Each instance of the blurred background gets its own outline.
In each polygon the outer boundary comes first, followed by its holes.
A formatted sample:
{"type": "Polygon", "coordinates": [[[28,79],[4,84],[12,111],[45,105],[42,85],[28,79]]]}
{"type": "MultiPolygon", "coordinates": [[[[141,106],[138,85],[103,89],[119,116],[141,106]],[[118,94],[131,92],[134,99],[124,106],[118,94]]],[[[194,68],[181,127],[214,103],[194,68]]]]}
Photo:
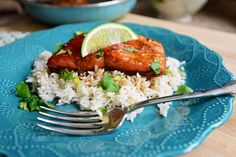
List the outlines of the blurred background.
{"type": "MultiPolygon", "coordinates": [[[[202,27],[224,31],[234,33],[236,33],[236,0],[137,0],[135,5],[131,12],[137,14],[171,21],[181,23],[188,25],[193,25],[198,27],[202,27]]],[[[21,6],[18,1],[12,0],[0,0],[0,26],[11,24],[13,22],[22,18],[28,17],[28,15],[21,6]]],[[[67,0],[67,2],[72,1],[74,0],[67,0]]],[[[76,0],[81,2],[84,0],[76,0]]]]}
{"type": "MultiPolygon", "coordinates": [[[[174,6],[172,8],[171,6],[166,8],[162,7],[168,12],[172,12],[177,13],[174,11],[178,5],[179,5],[186,8],[188,6],[188,10],[192,10],[196,9],[196,12],[192,14],[192,18],[190,19],[183,19],[177,22],[184,22],[185,24],[194,25],[198,27],[206,27],[211,29],[215,29],[224,31],[236,33],[236,0],[209,0],[204,2],[203,0],[185,0],[186,3],[184,4],[184,0],[166,0],[172,2],[174,6]],[[173,3],[176,2],[178,3],[173,3]]],[[[162,18],[161,10],[157,11],[154,6],[153,3],[149,3],[148,4],[146,0],[139,0],[133,12],[139,14],[152,17],[162,18]]],[[[161,9],[162,1],[166,2],[165,1],[165,0],[153,0],[160,5],[160,9],[161,9]],[[160,3],[157,2],[159,1],[160,3]]]]}

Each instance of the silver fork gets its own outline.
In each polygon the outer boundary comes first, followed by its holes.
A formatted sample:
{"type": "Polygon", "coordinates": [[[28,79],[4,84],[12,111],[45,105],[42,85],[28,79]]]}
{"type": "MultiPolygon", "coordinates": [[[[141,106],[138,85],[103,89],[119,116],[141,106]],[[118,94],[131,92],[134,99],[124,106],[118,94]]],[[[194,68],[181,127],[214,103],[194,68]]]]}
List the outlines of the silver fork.
{"type": "Polygon", "coordinates": [[[172,101],[179,100],[183,100],[195,98],[222,96],[220,95],[236,94],[236,80],[233,80],[221,87],[209,90],[201,91],[185,94],[168,96],[164,97],[155,98],[136,103],[126,108],[114,108],[108,109],[108,111],[100,116],[97,112],[91,111],[87,111],[71,112],[56,110],[48,108],[42,106],[39,108],[49,112],[39,112],[41,116],[36,118],[41,122],[36,125],[42,128],[53,131],[73,135],[94,135],[107,133],[111,132],[115,130],[121,126],[127,114],[128,113],[145,106],[172,101]]]}

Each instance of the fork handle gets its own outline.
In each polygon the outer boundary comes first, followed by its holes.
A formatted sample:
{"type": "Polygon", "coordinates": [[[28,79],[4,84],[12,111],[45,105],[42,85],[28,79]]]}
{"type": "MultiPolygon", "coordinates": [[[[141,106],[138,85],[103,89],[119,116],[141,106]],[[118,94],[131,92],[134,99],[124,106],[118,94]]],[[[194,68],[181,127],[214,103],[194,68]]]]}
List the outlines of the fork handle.
{"type": "Polygon", "coordinates": [[[226,84],[221,87],[220,87],[213,89],[201,91],[191,92],[193,93],[182,94],[174,95],[163,97],[158,97],[150,99],[136,103],[132,105],[128,108],[129,113],[130,112],[142,107],[151,105],[156,104],[162,103],[179,100],[183,100],[196,98],[209,97],[214,97],[224,95],[229,95],[236,94],[236,80],[233,80],[226,84]]]}

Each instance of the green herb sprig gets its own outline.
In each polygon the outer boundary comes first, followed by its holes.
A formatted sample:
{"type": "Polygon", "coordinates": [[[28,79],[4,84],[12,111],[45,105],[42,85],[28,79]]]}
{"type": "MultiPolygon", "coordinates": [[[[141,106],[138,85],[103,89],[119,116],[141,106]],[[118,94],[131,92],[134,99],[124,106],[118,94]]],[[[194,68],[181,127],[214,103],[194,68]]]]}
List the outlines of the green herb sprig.
{"type": "Polygon", "coordinates": [[[165,71],[165,75],[169,75],[170,71],[169,67],[167,67],[165,71]]]}
{"type": "Polygon", "coordinates": [[[102,49],[98,51],[97,50],[96,55],[98,57],[103,57],[104,55],[104,51],[102,49]]]}
{"type": "Polygon", "coordinates": [[[19,106],[20,109],[27,111],[40,111],[40,106],[43,106],[51,108],[55,108],[55,105],[45,102],[40,98],[36,95],[32,95],[28,86],[25,82],[21,81],[16,86],[16,91],[18,96],[22,98],[20,101],[19,106]]]}
{"type": "Polygon", "coordinates": [[[105,72],[105,73],[102,79],[101,83],[101,87],[105,90],[111,92],[119,92],[120,88],[120,86],[114,81],[112,77],[109,73],[105,72]]]}
{"type": "Polygon", "coordinates": [[[193,92],[193,90],[189,87],[185,85],[181,85],[179,86],[178,87],[176,93],[177,94],[184,94],[193,92]]]}
{"type": "Polygon", "coordinates": [[[71,50],[67,50],[61,49],[61,50],[55,53],[55,55],[66,54],[72,55],[73,52],[71,50]]]}
{"type": "Polygon", "coordinates": [[[54,54],[57,55],[63,54],[67,54],[72,55],[73,52],[70,50],[64,50],[63,48],[63,44],[59,44],[56,46],[56,50],[54,54]]]}
{"type": "Polygon", "coordinates": [[[132,47],[125,48],[125,51],[130,52],[137,52],[139,51],[135,48],[133,47],[132,47]]]}
{"type": "Polygon", "coordinates": [[[70,71],[67,69],[62,69],[61,71],[60,69],[59,78],[66,80],[64,81],[66,81],[74,79],[76,77],[76,73],[74,71],[70,71]]]}
{"type": "Polygon", "coordinates": [[[103,107],[101,107],[100,109],[99,107],[99,111],[103,114],[101,115],[107,115],[107,111],[108,113],[107,108],[103,107]]]}
{"type": "Polygon", "coordinates": [[[156,61],[155,61],[151,63],[151,68],[156,74],[160,74],[161,72],[160,66],[160,62],[156,61]]]}
{"type": "Polygon", "coordinates": [[[25,82],[21,81],[22,82],[19,82],[16,86],[17,95],[22,98],[29,98],[31,95],[30,90],[28,86],[25,82]]]}
{"type": "Polygon", "coordinates": [[[84,34],[85,37],[87,34],[87,32],[85,31],[77,31],[73,33],[75,34],[73,35],[77,36],[83,34],[84,34]]]}
{"type": "Polygon", "coordinates": [[[61,49],[62,51],[63,45],[64,44],[57,44],[56,47],[56,52],[55,50],[56,53],[60,51],[61,49]]]}

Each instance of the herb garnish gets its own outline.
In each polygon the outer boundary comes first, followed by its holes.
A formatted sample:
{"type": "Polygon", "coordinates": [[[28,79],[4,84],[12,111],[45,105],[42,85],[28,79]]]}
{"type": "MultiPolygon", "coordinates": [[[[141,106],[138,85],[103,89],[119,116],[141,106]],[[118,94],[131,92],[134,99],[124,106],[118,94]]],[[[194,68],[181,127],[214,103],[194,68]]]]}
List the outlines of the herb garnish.
{"type": "Polygon", "coordinates": [[[56,53],[60,51],[61,49],[62,51],[63,45],[64,44],[57,44],[56,47],[56,52],[55,50],[56,53]]]}
{"type": "Polygon", "coordinates": [[[138,50],[136,48],[132,47],[128,48],[125,48],[125,51],[130,52],[138,52],[138,50]]]}
{"type": "Polygon", "coordinates": [[[96,52],[96,56],[99,57],[103,57],[104,53],[102,49],[100,49],[100,50],[96,52]]]}
{"type": "Polygon", "coordinates": [[[99,107],[99,111],[103,114],[101,115],[106,115],[107,113],[107,108],[103,107],[101,107],[100,109],[99,107]]]}
{"type": "Polygon", "coordinates": [[[81,85],[80,84],[80,79],[77,75],[73,80],[74,84],[77,86],[81,85]]]}
{"type": "Polygon", "coordinates": [[[101,85],[103,89],[108,91],[111,92],[119,92],[120,88],[120,86],[114,81],[112,77],[109,73],[105,72],[105,73],[102,79],[101,84],[101,85]]]}
{"type": "Polygon", "coordinates": [[[66,51],[62,49],[60,51],[56,52],[55,56],[56,55],[58,55],[66,53],[66,51]]]}
{"type": "Polygon", "coordinates": [[[55,53],[55,55],[65,54],[66,53],[70,55],[72,55],[73,52],[70,50],[65,50],[61,49],[61,50],[55,53]]]}
{"type": "Polygon", "coordinates": [[[22,82],[19,82],[16,86],[17,95],[22,98],[29,98],[31,96],[30,91],[28,86],[25,82],[21,81],[22,82]]]}
{"type": "Polygon", "coordinates": [[[76,77],[76,73],[74,71],[70,71],[67,69],[62,69],[61,71],[60,69],[59,78],[66,80],[64,81],[66,81],[74,79],[76,77]]]}
{"type": "Polygon", "coordinates": [[[30,111],[29,110],[27,106],[27,102],[20,102],[19,108],[26,111],[30,111]]]}
{"type": "Polygon", "coordinates": [[[123,79],[124,77],[120,75],[116,75],[114,78],[115,81],[119,81],[123,79]]]}
{"type": "Polygon", "coordinates": [[[50,104],[45,102],[37,96],[36,95],[32,95],[32,97],[28,86],[25,82],[22,81],[20,82],[16,85],[16,91],[18,96],[22,98],[20,101],[20,103],[19,108],[23,110],[30,111],[40,111],[40,106],[44,106],[46,107],[53,108],[56,106],[52,104],[50,104]]]}
{"type": "Polygon", "coordinates": [[[44,106],[50,108],[55,108],[56,106],[52,104],[47,103],[45,102],[37,96],[36,95],[32,95],[32,96],[26,99],[22,99],[20,103],[19,108],[26,111],[40,111],[40,106],[44,106]]]}
{"type": "Polygon", "coordinates": [[[180,75],[182,76],[186,76],[185,70],[183,69],[179,69],[180,75]]]}
{"type": "Polygon", "coordinates": [[[63,44],[58,44],[56,47],[55,55],[58,55],[66,53],[70,55],[72,55],[73,52],[70,50],[64,50],[63,48],[63,44]]]}
{"type": "Polygon", "coordinates": [[[184,94],[193,92],[193,90],[189,87],[184,85],[180,85],[179,87],[178,85],[178,88],[176,92],[176,94],[184,94]]]}
{"type": "Polygon", "coordinates": [[[72,55],[73,52],[70,50],[66,50],[66,52],[70,55],[72,55]]]}
{"type": "Polygon", "coordinates": [[[169,75],[170,71],[169,67],[167,67],[165,73],[165,75],[169,75]]]}
{"type": "Polygon", "coordinates": [[[160,62],[156,61],[155,61],[151,63],[151,68],[156,74],[160,74],[161,71],[160,66],[160,62]]]}
{"type": "Polygon", "coordinates": [[[85,37],[87,33],[88,32],[82,31],[78,31],[74,32],[74,35],[77,36],[83,34],[84,34],[85,37]]]}

